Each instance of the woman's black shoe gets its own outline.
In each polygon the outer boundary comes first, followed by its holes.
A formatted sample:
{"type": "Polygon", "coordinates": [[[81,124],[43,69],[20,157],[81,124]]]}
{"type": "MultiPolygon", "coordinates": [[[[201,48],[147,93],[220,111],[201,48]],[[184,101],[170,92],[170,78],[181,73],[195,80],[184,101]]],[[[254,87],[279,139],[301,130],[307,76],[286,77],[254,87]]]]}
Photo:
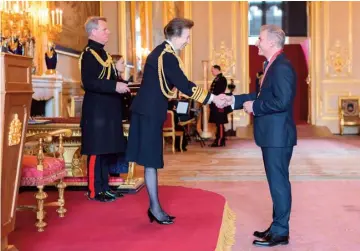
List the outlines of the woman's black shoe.
{"type": "Polygon", "coordinates": [[[170,216],[166,218],[168,219],[161,221],[156,218],[152,213],[149,208],[147,212],[150,222],[152,223],[154,220],[159,224],[169,225],[174,223],[170,217],[170,216]]]}
{"type": "Polygon", "coordinates": [[[172,220],[176,218],[175,216],[168,215],[169,219],[172,220]]]}

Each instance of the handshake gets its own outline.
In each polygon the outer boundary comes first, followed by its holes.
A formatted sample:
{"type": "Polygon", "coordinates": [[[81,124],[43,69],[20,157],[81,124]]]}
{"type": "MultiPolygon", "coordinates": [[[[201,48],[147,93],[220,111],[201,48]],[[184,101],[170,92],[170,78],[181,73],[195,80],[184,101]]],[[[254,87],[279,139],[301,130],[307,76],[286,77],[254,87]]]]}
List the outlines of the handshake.
{"type": "Polygon", "coordinates": [[[231,106],[234,102],[234,98],[233,96],[229,96],[225,94],[221,94],[219,95],[214,97],[212,101],[218,108],[223,108],[227,106],[231,106]]]}
{"type": "MultiPolygon", "coordinates": [[[[229,96],[225,94],[221,94],[219,95],[214,97],[212,101],[218,108],[223,108],[227,106],[231,106],[234,105],[235,101],[235,97],[233,96],[229,96]]],[[[255,101],[247,101],[243,103],[243,108],[245,112],[249,114],[253,113],[253,102],[255,101]]]]}

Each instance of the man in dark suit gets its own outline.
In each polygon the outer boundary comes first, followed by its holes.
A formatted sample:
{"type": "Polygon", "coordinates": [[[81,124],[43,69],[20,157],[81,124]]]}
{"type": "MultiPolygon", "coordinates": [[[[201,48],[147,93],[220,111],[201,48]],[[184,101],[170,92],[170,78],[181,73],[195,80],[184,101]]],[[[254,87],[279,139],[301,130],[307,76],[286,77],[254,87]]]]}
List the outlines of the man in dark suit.
{"type": "MultiPolygon", "coordinates": [[[[209,123],[216,123],[216,136],[215,140],[211,145],[211,147],[218,147],[225,146],[225,133],[224,124],[228,123],[227,112],[227,108],[218,108],[213,102],[210,106],[210,110],[209,123]]],[[[219,95],[220,94],[225,93],[227,86],[227,79],[223,75],[221,71],[221,67],[218,65],[213,65],[211,69],[211,74],[215,77],[210,87],[210,92],[215,95],[219,95]]]]}
{"type": "Polygon", "coordinates": [[[80,124],[82,133],[82,138],[81,153],[88,156],[88,187],[89,191],[88,195],[89,199],[104,202],[112,201],[123,195],[119,192],[110,190],[108,183],[109,167],[115,155],[125,151],[125,140],[122,127],[122,104],[121,93],[129,92],[129,89],[125,83],[119,82],[117,80],[116,70],[111,57],[104,49],[104,45],[107,43],[110,32],[107,27],[106,18],[100,17],[90,17],[85,24],[86,31],[89,38],[88,43],[80,57],[79,63],[83,88],[85,91],[82,109],[82,115],[80,124]]]}
{"type": "Polygon", "coordinates": [[[145,64],[142,82],[139,90],[131,106],[131,117],[128,141],[128,145],[126,155],[129,161],[144,166],[145,172],[145,182],[148,192],[150,204],[147,214],[151,222],[155,220],[158,224],[172,224],[174,217],[169,215],[161,208],[158,197],[157,169],[163,168],[164,164],[163,155],[163,136],[162,128],[167,116],[168,100],[176,97],[176,88],[191,99],[198,101],[199,103],[206,104],[219,101],[218,97],[211,94],[196,85],[188,79],[183,71],[183,65],[181,59],[177,54],[179,50],[183,49],[190,41],[190,30],[195,23],[191,20],[180,18],[174,18],[164,27],[164,34],[167,40],[155,48],[148,56],[145,64]]]}
{"type": "Polygon", "coordinates": [[[261,29],[260,35],[257,45],[259,51],[259,55],[265,56],[267,60],[259,91],[256,93],[245,94],[232,96],[221,96],[226,100],[223,105],[232,105],[234,109],[243,109],[248,113],[253,113],[254,117],[254,136],[257,145],[261,147],[266,174],[273,203],[273,221],[269,228],[263,232],[255,231],[253,235],[264,240],[255,240],[253,244],[259,246],[267,246],[284,245],[288,244],[289,236],[289,222],[291,207],[291,185],[289,179],[289,166],[293,151],[293,147],[297,144],[297,135],[295,123],[293,117],[293,107],[296,91],[296,74],[291,64],[282,52],[285,40],[285,34],[280,28],[274,25],[264,25],[261,29]]]}

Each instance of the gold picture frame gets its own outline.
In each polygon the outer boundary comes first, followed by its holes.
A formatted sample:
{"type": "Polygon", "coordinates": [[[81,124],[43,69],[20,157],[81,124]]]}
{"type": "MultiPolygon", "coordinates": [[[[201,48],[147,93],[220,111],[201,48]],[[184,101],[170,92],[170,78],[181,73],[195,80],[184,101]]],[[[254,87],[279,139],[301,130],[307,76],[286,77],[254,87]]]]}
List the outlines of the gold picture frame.
{"type": "Polygon", "coordinates": [[[356,116],[354,117],[359,117],[360,101],[360,97],[356,96],[342,96],[340,97],[339,98],[339,107],[342,112],[343,112],[344,116],[349,117],[356,116]]]}
{"type": "MultiPolygon", "coordinates": [[[[344,127],[347,126],[355,126],[360,127],[360,97],[358,96],[342,96],[338,98],[339,102],[339,123],[340,135],[344,135],[344,127]]],[[[360,129],[359,132],[360,134],[360,129]]]]}
{"type": "Polygon", "coordinates": [[[100,16],[100,1],[51,1],[48,5],[52,8],[59,8],[63,10],[63,24],[62,31],[59,35],[55,42],[56,46],[56,50],[60,53],[63,52],[69,54],[79,55],[86,45],[88,40],[87,35],[85,31],[84,25],[88,17],[93,16],[100,16]]]}

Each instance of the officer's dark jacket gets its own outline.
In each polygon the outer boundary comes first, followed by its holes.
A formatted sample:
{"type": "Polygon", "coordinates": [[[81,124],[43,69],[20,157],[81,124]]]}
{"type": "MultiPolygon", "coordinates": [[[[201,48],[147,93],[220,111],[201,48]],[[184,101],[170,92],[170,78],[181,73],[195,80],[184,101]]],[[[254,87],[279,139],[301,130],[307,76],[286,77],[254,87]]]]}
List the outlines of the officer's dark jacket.
{"type": "Polygon", "coordinates": [[[174,52],[169,43],[165,41],[154,49],[148,56],[145,65],[142,82],[139,90],[132,104],[131,108],[132,112],[152,117],[159,120],[165,121],[167,111],[169,95],[169,90],[171,90],[175,87],[180,91],[191,98],[201,103],[206,104],[210,97],[210,93],[197,86],[192,82],[188,80],[180,66],[180,62],[174,52]]]}
{"type": "MultiPolygon", "coordinates": [[[[224,124],[228,123],[228,119],[227,116],[230,111],[231,111],[231,107],[219,108],[213,103],[211,104],[210,105],[210,110],[209,123],[224,124]]],[[[210,87],[210,92],[215,95],[219,95],[220,94],[225,93],[227,86],[227,79],[223,76],[222,72],[215,77],[210,87]]]]}
{"type": "Polygon", "coordinates": [[[81,127],[82,129],[82,154],[95,154],[93,155],[124,152],[125,148],[125,140],[123,135],[122,120],[122,101],[121,96],[116,90],[117,77],[114,65],[112,63],[111,56],[104,50],[103,45],[92,40],[89,40],[88,44],[85,48],[79,61],[81,72],[82,85],[85,91],[82,109],[81,127]],[[102,63],[107,62],[108,58],[108,67],[104,67],[102,63]]]}

